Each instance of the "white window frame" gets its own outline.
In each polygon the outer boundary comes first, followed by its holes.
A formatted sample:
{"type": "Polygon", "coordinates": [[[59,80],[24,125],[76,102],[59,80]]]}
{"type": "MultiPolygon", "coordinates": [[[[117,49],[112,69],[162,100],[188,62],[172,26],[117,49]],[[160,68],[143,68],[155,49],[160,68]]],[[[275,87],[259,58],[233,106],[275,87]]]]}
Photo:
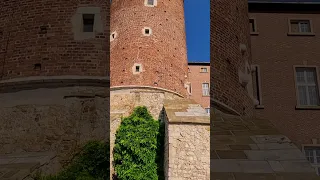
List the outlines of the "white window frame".
{"type": "MultiPolygon", "coordinates": [[[[307,66],[302,65],[298,66],[294,66],[294,77],[296,92],[296,99],[297,107],[319,107],[320,105],[320,100],[319,83],[319,75],[318,67],[316,66],[307,66]],[[300,102],[299,90],[298,87],[301,86],[307,86],[307,90],[308,89],[308,86],[313,86],[311,85],[315,85],[317,88],[318,101],[318,105],[310,105],[310,103],[309,94],[307,93],[307,105],[301,105],[300,102]],[[316,79],[315,83],[304,83],[300,84],[297,80],[297,68],[308,68],[306,69],[313,68],[315,70],[316,74],[315,79],[316,77],[316,79]]],[[[304,72],[305,76],[303,77],[306,77],[306,75],[304,72]]]]}
{"type": "Polygon", "coordinates": [[[288,35],[314,35],[313,24],[311,19],[306,19],[298,18],[290,19],[292,18],[288,19],[289,29],[288,35]],[[299,32],[293,32],[292,29],[292,23],[294,23],[295,22],[298,24],[298,28],[299,32]],[[303,25],[301,24],[308,24],[309,26],[310,31],[303,31],[302,28],[303,25]],[[304,22],[307,21],[307,23],[304,22]]]}
{"type": "Polygon", "coordinates": [[[203,84],[202,82],[202,96],[210,96],[210,84],[208,82],[204,82],[203,84]],[[207,84],[209,86],[206,88],[204,88],[204,84],[207,84]],[[208,93],[205,93],[206,92],[208,93]]]}
{"type": "Polygon", "coordinates": [[[314,167],[318,176],[320,176],[320,159],[318,162],[317,157],[319,158],[320,158],[320,154],[317,156],[316,151],[319,150],[320,152],[320,145],[303,145],[303,153],[308,161],[309,161],[312,167],[314,167]],[[306,154],[306,148],[313,148],[312,153],[313,163],[311,163],[307,157],[306,154]]]}
{"type": "Polygon", "coordinates": [[[210,114],[210,107],[206,108],[205,109],[208,114],[210,114]]]}
{"type": "Polygon", "coordinates": [[[201,67],[200,70],[201,73],[208,73],[208,68],[206,67],[201,67]],[[206,69],[205,70],[205,71],[202,70],[206,69]]]}
{"type": "Polygon", "coordinates": [[[299,30],[300,33],[310,33],[311,31],[311,25],[309,20],[303,20],[305,21],[309,21],[307,22],[301,22],[303,21],[298,22],[299,30]],[[307,25],[310,31],[303,31],[306,29],[304,25],[307,25]]]}
{"type": "Polygon", "coordinates": [[[150,5],[149,2],[148,4],[149,0],[145,0],[144,5],[148,7],[153,7],[157,6],[157,0],[153,0],[153,5],[150,5]]]}

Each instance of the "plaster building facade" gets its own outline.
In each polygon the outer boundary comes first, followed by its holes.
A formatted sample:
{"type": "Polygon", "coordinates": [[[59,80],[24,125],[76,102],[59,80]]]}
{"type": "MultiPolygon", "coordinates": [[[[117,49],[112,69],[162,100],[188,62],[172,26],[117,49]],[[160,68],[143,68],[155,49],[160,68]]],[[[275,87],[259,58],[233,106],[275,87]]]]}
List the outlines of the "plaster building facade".
{"type": "Polygon", "coordinates": [[[190,83],[190,98],[194,100],[198,103],[204,108],[205,108],[208,113],[210,113],[210,63],[208,62],[189,62],[188,65],[188,79],[190,83]]]}

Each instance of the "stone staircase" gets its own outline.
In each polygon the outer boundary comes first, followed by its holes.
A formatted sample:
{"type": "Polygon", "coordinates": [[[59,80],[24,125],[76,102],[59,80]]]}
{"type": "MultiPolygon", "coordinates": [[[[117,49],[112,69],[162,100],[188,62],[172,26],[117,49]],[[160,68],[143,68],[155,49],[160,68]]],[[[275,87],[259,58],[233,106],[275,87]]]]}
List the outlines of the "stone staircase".
{"type": "Polygon", "coordinates": [[[211,146],[210,151],[211,163],[211,179],[216,180],[301,180],[320,180],[320,178],[307,160],[304,155],[290,139],[282,134],[267,120],[252,118],[243,119],[238,116],[230,115],[217,111],[216,111],[211,122],[211,146]]]}

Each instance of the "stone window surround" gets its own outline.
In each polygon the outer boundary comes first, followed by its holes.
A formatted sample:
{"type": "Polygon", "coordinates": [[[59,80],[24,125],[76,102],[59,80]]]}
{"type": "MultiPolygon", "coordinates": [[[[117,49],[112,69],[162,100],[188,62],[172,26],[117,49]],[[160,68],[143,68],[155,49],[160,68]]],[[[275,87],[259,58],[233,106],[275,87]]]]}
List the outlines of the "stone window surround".
{"type": "MultiPolygon", "coordinates": [[[[297,78],[296,69],[297,68],[315,68],[316,70],[316,74],[318,89],[319,87],[319,70],[318,66],[306,65],[295,65],[293,66],[294,76],[295,89],[296,95],[296,105],[295,109],[298,110],[320,110],[320,106],[305,106],[299,105],[299,97],[296,79],[297,78]]],[[[318,91],[319,93],[319,88],[318,91]]]]}
{"type": "MultiPolygon", "coordinates": [[[[250,29],[250,35],[258,35],[259,33],[257,27],[257,22],[256,18],[249,18],[249,23],[250,25],[250,20],[253,20],[254,26],[255,31],[251,31],[250,29]]],[[[251,30],[251,27],[250,28],[251,30]]]]}
{"type": "Polygon", "coordinates": [[[154,5],[150,5],[148,4],[148,0],[145,0],[144,5],[148,7],[153,7],[157,6],[157,0],[152,0],[154,1],[154,5]]]}
{"type": "Polygon", "coordinates": [[[72,18],[72,22],[74,37],[75,40],[82,40],[95,38],[97,32],[98,33],[103,33],[103,25],[102,21],[101,8],[99,7],[78,7],[78,8],[72,18]],[[94,14],[94,23],[93,32],[83,32],[83,14],[94,14]]]}
{"type": "Polygon", "coordinates": [[[132,68],[132,71],[134,75],[139,74],[142,72],[143,72],[143,69],[142,64],[136,63],[135,63],[132,68]],[[138,66],[139,68],[139,72],[136,71],[136,67],[138,66]]]}
{"type": "Polygon", "coordinates": [[[315,35],[313,26],[312,19],[308,18],[288,18],[288,31],[287,35],[290,36],[313,36],[315,35]],[[310,25],[310,28],[311,32],[301,32],[303,33],[292,32],[291,25],[291,21],[300,21],[298,20],[305,21],[309,21],[310,25]]]}
{"type": "MultiPolygon", "coordinates": [[[[314,142],[314,144],[302,144],[302,151],[304,155],[305,156],[306,156],[305,149],[307,147],[315,148],[320,147],[320,144],[317,144],[317,142],[314,142]]],[[[320,167],[320,162],[316,163],[318,164],[312,164],[312,167],[318,168],[317,170],[316,168],[316,172],[320,177],[320,169],[319,171],[320,167]]]]}
{"type": "Polygon", "coordinates": [[[116,39],[118,35],[116,31],[115,31],[111,33],[110,38],[110,42],[115,40],[116,39]],[[114,36],[114,37],[111,36],[115,35],[114,36]]]}
{"type": "Polygon", "coordinates": [[[151,36],[152,34],[152,29],[149,27],[144,27],[142,31],[143,35],[146,36],[151,36]],[[149,30],[149,34],[146,34],[145,31],[147,28],[149,30]]]}
{"type": "Polygon", "coordinates": [[[256,87],[259,92],[259,104],[254,107],[257,109],[264,109],[264,106],[262,102],[262,92],[261,79],[261,75],[260,66],[258,65],[251,65],[253,71],[256,71],[256,73],[258,80],[256,85],[258,86],[256,87]]]}

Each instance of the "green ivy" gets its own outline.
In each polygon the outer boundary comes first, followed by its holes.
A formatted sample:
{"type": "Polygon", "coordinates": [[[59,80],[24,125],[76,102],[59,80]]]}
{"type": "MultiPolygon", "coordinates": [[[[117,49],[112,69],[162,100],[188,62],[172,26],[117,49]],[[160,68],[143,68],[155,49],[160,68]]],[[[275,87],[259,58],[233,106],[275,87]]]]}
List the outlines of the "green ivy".
{"type": "Polygon", "coordinates": [[[109,143],[97,141],[89,141],[74,158],[70,164],[62,171],[56,175],[43,176],[37,175],[39,176],[33,179],[37,180],[110,180],[109,157],[110,157],[109,152],[109,143]]]}
{"type": "Polygon", "coordinates": [[[120,126],[116,133],[116,137],[114,151],[114,163],[116,174],[118,179],[123,180],[158,180],[158,167],[159,157],[157,153],[159,150],[159,122],[153,119],[145,106],[135,108],[133,113],[129,117],[123,118],[120,126]]]}

